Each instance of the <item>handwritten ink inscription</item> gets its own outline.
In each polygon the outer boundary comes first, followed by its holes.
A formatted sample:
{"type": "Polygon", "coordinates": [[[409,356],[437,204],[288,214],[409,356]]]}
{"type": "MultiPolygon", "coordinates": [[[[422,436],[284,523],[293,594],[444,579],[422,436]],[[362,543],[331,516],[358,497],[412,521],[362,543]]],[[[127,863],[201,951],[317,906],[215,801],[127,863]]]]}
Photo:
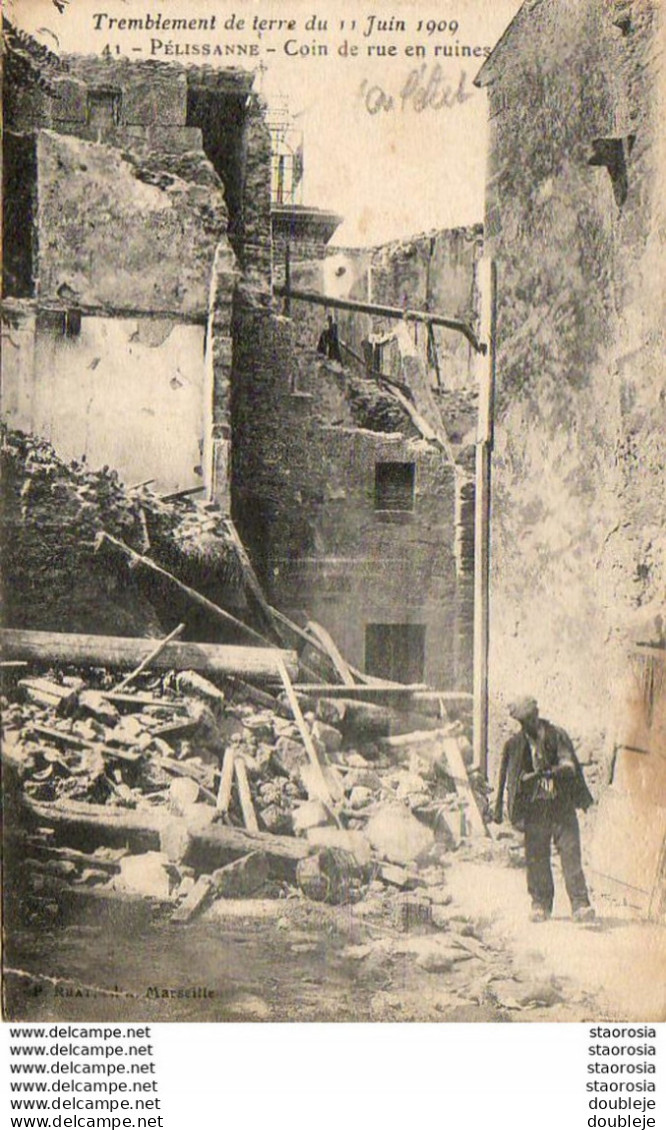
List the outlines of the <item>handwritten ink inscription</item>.
{"type": "Polygon", "coordinates": [[[370,84],[365,80],[360,84],[359,93],[364,109],[371,115],[396,111],[402,112],[409,110],[419,113],[428,110],[438,111],[451,108],[466,101],[474,95],[469,86],[466,72],[462,70],[457,83],[445,80],[443,68],[437,63],[429,69],[425,63],[410,72],[397,94],[390,93],[378,84],[370,84]]]}

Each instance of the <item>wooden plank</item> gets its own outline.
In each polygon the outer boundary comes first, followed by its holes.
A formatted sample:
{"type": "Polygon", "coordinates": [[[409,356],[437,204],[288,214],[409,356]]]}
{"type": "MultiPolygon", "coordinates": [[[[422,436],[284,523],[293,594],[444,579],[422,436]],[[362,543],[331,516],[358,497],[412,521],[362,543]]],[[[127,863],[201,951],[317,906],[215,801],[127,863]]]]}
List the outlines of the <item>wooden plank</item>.
{"type": "Polygon", "coordinates": [[[263,614],[265,621],[270,627],[279,641],[283,642],[283,634],[279,630],[271,608],[267,601],[260,583],[248,554],[232,519],[226,518],[224,524],[230,539],[234,545],[247,587],[253,595],[263,614]]]}
{"type": "Polygon", "coordinates": [[[327,805],[333,814],[337,824],[340,826],[339,818],[335,812],[333,802],[317,751],[299,705],[295,692],[284,663],[279,658],[278,663],[280,674],[294,719],[297,725],[310,761],[315,771],[317,798],[327,805]]]}
{"type": "Polygon", "coordinates": [[[438,742],[444,738],[450,738],[454,729],[458,729],[458,723],[453,723],[446,727],[440,727],[429,730],[414,731],[409,733],[392,736],[381,739],[381,743],[382,747],[394,748],[402,748],[425,743],[438,742]]]}
{"type": "Polygon", "coordinates": [[[471,786],[465,764],[456,737],[445,737],[442,742],[443,749],[451,774],[454,779],[458,793],[466,803],[466,810],[473,832],[478,835],[485,837],[491,836],[491,832],[484,822],[477,798],[471,786]]]}
{"type": "Polygon", "coordinates": [[[423,689],[424,684],[414,684],[395,687],[389,686],[375,686],[366,684],[362,685],[318,684],[299,683],[294,685],[295,692],[304,696],[337,699],[341,698],[359,700],[373,704],[377,702],[381,703],[394,698],[398,701],[413,698],[415,693],[423,689]]]}
{"type": "Polygon", "coordinates": [[[253,832],[258,832],[259,828],[252,800],[246,765],[241,756],[234,759],[234,767],[238,787],[239,797],[244,824],[247,830],[253,832]]]}
{"type": "MultiPolygon", "coordinates": [[[[132,667],[152,651],[154,640],[140,638],[31,631],[20,629],[5,629],[0,631],[0,643],[3,653],[9,658],[20,658],[64,665],[115,667],[132,667]]],[[[298,659],[295,652],[259,647],[195,643],[178,641],[168,645],[154,663],[155,668],[163,670],[190,668],[212,674],[250,676],[254,679],[279,677],[278,658],[294,676],[298,670],[298,659]]]]}
{"type": "Polygon", "coordinates": [[[202,874],[198,879],[182,903],[174,912],[171,917],[171,923],[186,924],[205,908],[206,904],[213,898],[214,886],[211,876],[202,874]]]}
{"type": "Polygon", "coordinates": [[[317,639],[328,655],[343,684],[349,687],[354,686],[355,682],[348,665],[344,659],[331,636],[323,626],[314,621],[307,621],[306,630],[317,639]]]}
{"type": "Polygon", "coordinates": [[[171,502],[190,497],[194,495],[202,493],[205,489],[205,485],[200,485],[185,489],[165,495],[161,496],[161,502],[171,502]]]}
{"type": "Polygon", "coordinates": [[[225,751],[216,802],[216,806],[219,811],[226,814],[229,809],[234,776],[234,750],[231,746],[225,751]]]}
{"type": "Polygon", "coordinates": [[[258,644],[265,647],[271,647],[271,642],[247,625],[180,580],[148,557],[137,553],[118,539],[104,532],[100,532],[95,539],[95,552],[109,554],[116,558],[123,557],[131,570],[142,568],[166,581],[176,588],[194,603],[202,607],[214,618],[234,627],[258,644]]]}
{"type": "Polygon", "coordinates": [[[117,692],[125,691],[131,683],[159,657],[164,651],[168,644],[180,637],[185,628],[185,624],[180,622],[174,630],[161,641],[156,646],[132,671],[121,680],[114,689],[117,692]]]}
{"type": "Polygon", "coordinates": [[[31,820],[41,826],[53,826],[59,834],[84,836],[87,844],[93,834],[101,841],[140,844],[147,849],[158,850],[160,846],[160,835],[169,827],[183,830],[191,845],[189,850],[206,859],[206,867],[212,870],[253,851],[265,852],[271,865],[271,874],[277,877],[294,874],[296,864],[310,853],[311,847],[305,840],[262,832],[254,833],[219,823],[202,828],[189,828],[187,820],[169,815],[163,806],[138,810],[93,804],[81,801],[38,802],[24,796],[23,805],[31,820]]]}
{"type": "Polygon", "coordinates": [[[119,693],[111,691],[100,691],[101,696],[117,706],[133,706],[140,710],[146,707],[154,709],[182,712],[187,710],[186,704],[181,700],[177,700],[156,698],[148,694],[134,693],[119,693]]]}
{"type": "Polygon", "coordinates": [[[30,723],[27,728],[28,732],[44,737],[53,742],[69,746],[76,749],[86,749],[101,753],[106,759],[119,760],[128,763],[135,763],[143,757],[141,752],[111,747],[100,742],[96,742],[84,739],[75,734],[34,723],[30,723]]]}
{"type": "Polygon", "coordinates": [[[43,678],[25,678],[18,681],[18,688],[24,692],[29,701],[42,705],[58,707],[76,699],[80,687],[65,686],[43,678]]]}

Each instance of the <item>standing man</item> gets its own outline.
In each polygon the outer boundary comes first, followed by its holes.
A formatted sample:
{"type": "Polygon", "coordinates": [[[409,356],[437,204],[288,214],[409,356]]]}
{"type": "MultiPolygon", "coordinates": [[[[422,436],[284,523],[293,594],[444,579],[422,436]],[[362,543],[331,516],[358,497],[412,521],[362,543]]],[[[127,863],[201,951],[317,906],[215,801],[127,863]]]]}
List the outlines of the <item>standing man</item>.
{"type": "Polygon", "coordinates": [[[551,865],[551,842],[555,843],[560,856],[567,893],[571,904],[573,918],[578,922],[594,919],[581,862],[580,837],[576,808],[586,809],[593,803],[570,739],[564,730],[539,717],[537,701],[530,697],[522,697],[510,706],[509,714],[520,723],[520,731],[507,741],[502,752],[494,819],[500,824],[503,817],[503,797],[506,786],[508,818],[513,825],[524,832],[528,891],[532,901],[531,921],[543,922],[552,914],[554,887],[551,865]]]}

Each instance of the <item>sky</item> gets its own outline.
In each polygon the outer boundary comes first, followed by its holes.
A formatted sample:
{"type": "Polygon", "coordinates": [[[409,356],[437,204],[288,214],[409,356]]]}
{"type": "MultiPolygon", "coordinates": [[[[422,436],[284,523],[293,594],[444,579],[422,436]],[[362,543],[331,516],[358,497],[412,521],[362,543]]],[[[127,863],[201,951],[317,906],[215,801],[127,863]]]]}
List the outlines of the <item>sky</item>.
{"type": "Polygon", "coordinates": [[[300,202],[338,212],[345,218],[333,242],[347,246],[379,243],[431,229],[476,223],[483,219],[486,146],[486,94],[472,85],[487,51],[493,47],[520,6],[520,0],[396,0],[382,5],[338,0],[230,0],[58,0],[66,7],[59,13],[52,0],[8,0],[7,9],[19,25],[61,52],[100,53],[106,48],[134,58],[174,59],[174,52],[204,45],[253,49],[259,55],[210,57],[178,56],[179,61],[260,69],[255,84],[271,104],[285,96],[304,138],[304,176],[300,202]],[[117,28],[110,20],[159,18],[215,21],[215,27],[175,30],[117,28]]]}

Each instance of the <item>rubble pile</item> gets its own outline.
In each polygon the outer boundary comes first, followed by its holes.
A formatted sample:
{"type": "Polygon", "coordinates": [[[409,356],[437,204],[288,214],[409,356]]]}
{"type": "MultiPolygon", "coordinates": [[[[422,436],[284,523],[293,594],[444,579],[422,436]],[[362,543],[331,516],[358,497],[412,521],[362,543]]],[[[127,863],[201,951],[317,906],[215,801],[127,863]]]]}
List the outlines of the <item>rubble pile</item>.
{"type": "Polygon", "coordinates": [[[165,501],[143,484],[131,489],[122,484],[116,472],[106,467],[93,472],[84,462],[63,463],[49,443],[19,431],[3,429],[0,462],[3,484],[1,523],[2,565],[6,626],[46,629],[105,632],[128,635],[160,635],[162,630],[160,601],[129,579],[111,574],[94,558],[95,535],[105,529],[142,554],[150,551],[152,558],[195,583],[204,575],[208,584],[233,588],[241,578],[236,555],[218,508],[187,497],[165,501]]]}
{"type": "MultiPolygon", "coordinates": [[[[369,891],[410,892],[431,883],[441,884],[440,859],[459,844],[465,831],[465,808],[440,747],[443,733],[466,755],[470,746],[459,722],[440,722],[437,730],[414,736],[414,745],[402,738],[366,738],[367,720],[357,703],[298,694],[320,766],[314,765],[284,698],[221,677],[216,684],[194,671],[143,674],[140,689],[113,690],[118,677],[105,669],[51,669],[38,677],[19,669],[5,690],[3,701],[3,757],[33,823],[43,828],[59,812],[63,819],[47,837],[31,837],[42,883],[45,867],[70,885],[127,891],[170,901],[185,922],[214,898],[296,893],[327,903],[359,902],[369,891]],[[237,840],[211,840],[216,828],[224,838],[238,828],[237,840]]],[[[418,900],[404,914],[424,915],[418,900]]]]}

